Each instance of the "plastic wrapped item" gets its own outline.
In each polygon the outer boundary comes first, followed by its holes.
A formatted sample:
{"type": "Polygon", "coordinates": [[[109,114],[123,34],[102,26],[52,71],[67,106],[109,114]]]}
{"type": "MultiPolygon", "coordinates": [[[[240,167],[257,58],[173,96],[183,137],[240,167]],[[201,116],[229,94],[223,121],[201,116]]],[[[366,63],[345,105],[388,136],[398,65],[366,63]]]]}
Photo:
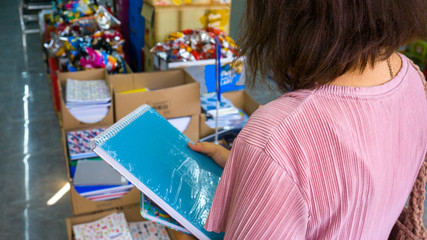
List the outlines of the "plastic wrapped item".
{"type": "Polygon", "coordinates": [[[76,0],[66,1],[58,0],[54,2],[53,6],[54,16],[53,16],[55,24],[69,23],[75,19],[79,19],[85,16],[91,16],[96,12],[97,6],[93,1],[87,0],[76,0]]]}
{"type": "Polygon", "coordinates": [[[211,59],[215,58],[215,37],[218,37],[221,45],[221,58],[234,58],[238,53],[237,47],[233,39],[229,37],[221,29],[208,28],[196,30],[190,29],[175,33],[170,34],[165,42],[157,43],[150,51],[166,61],[179,62],[194,61],[198,60],[211,59]]]}
{"type": "Polygon", "coordinates": [[[109,12],[108,12],[106,8],[100,5],[96,13],[95,14],[96,21],[97,21],[100,27],[100,28],[105,30],[115,28],[120,27],[121,22],[116,18],[109,12]]]}
{"type": "Polygon", "coordinates": [[[124,56],[124,52],[123,48],[125,41],[121,33],[117,30],[106,30],[104,31],[100,31],[96,32],[93,36],[93,40],[92,42],[93,48],[100,50],[103,49],[107,51],[110,55],[113,51],[117,51],[123,58],[124,56]]]}
{"type": "Polygon", "coordinates": [[[125,72],[124,54],[123,47],[125,41],[119,29],[120,23],[105,6],[99,6],[96,0],[56,0],[54,6],[54,14],[53,20],[56,31],[52,33],[51,40],[44,45],[50,56],[57,57],[61,68],[60,69],[64,71],[76,71],[91,68],[106,68],[109,73],[120,73],[125,72]]]}
{"type": "Polygon", "coordinates": [[[113,72],[118,68],[120,63],[118,62],[116,58],[111,55],[110,55],[105,52],[101,52],[101,51],[86,47],[85,50],[87,54],[87,56],[80,58],[80,65],[84,68],[106,68],[108,72],[113,72]]]}

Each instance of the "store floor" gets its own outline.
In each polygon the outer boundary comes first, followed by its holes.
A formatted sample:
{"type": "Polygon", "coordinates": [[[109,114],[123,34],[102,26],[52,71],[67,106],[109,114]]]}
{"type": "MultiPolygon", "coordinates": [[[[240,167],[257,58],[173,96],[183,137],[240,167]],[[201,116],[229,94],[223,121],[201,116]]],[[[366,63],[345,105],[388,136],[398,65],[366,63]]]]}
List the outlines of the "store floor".
{"type": "MultiPolygon", "coordinates": [[[[58,122],[53,106],[43,60],[39,34],[28,34],[24,40],[20,29],[18,13],[18,0],[2,0],[2,6],[0,10],[0,158],[0,239],[23,239],[27,240],[50,239],[66,239],[65,217],[72,217],[70,195],[66,194],[53,205],[48,205],[47,201],[67,183],[63,152],[60,138],[61,134],[58,122]]],[[[254,89],[248,90],[253,97],[263,104],[277,97],[277,94],[273,94],[263,85],[257,85],[254,89]]]]}

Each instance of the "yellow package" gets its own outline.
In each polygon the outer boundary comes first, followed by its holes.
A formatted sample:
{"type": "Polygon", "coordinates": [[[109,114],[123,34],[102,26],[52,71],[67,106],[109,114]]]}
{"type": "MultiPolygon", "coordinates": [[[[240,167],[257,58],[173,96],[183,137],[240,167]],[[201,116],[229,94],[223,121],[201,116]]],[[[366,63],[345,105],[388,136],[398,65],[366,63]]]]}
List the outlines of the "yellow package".
{"type": "Polygon", "coordinates": [[[218,9],[214,10],[209,10],[199,19],[205,28],[208,27],[216,28],[220,29],[224,31],[224,27],[228,24],[230,18],[229,13],[230,13],[228,9],[218,9]]]}

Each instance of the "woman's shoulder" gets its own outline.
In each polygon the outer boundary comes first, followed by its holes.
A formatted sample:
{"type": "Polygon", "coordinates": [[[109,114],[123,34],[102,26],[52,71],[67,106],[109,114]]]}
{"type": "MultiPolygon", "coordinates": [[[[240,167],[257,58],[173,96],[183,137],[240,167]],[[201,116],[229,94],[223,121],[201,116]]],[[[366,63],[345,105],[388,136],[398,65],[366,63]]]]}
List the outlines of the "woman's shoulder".
{"type": "Polygon", "coordinates": [[[315,90],[298,90],[296,91],[287,93],[261,107],[252,114],[248,122],[239,134],[239,138],[243,138],[247,142],[259,147],[264,147],[274,130],[292,115],[298,112],[305,101],[309,100],[315,90]]]}

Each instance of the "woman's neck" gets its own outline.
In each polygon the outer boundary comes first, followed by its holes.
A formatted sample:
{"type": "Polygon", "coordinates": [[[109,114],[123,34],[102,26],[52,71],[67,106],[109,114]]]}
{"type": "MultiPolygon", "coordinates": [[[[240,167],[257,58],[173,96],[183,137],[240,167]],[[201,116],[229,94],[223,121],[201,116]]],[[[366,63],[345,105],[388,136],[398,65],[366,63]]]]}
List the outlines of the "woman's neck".
{"type": "Polygon", "coordinates": [[[402,61],[399,55],[394,53],[389,57],[390,63],[390,67],[387,60],[381,61],[376,62],[372,68],[369,64],[361,74],[359,70],[348,72],[340,76],[328,84],[332,85],[350,87],[371,87],[381,85],[389,81],[396,76],[400,69],[402,65],[402,61]],[[391,72],[394,74],[391,78],[391,72]]]}

